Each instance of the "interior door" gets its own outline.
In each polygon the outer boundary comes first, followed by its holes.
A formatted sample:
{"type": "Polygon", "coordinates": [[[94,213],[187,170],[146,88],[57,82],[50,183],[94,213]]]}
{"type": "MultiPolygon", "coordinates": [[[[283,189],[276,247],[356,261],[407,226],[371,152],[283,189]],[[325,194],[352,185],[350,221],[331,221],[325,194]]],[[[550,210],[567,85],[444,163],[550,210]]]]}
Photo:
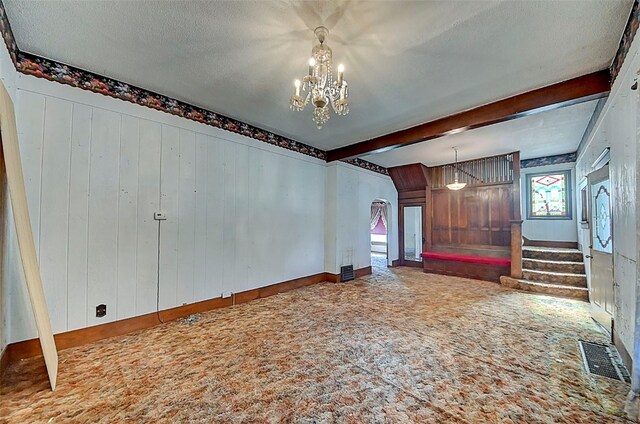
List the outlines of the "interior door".
{"type": "Polygon", "coordinates": [[[612,330],[612,319],[614,312],[613,267],[612,253],[613,243],[611,204],[611,190],[608,165],[598,170],[589,175],[590,197],[590,229],[591,241],[589,257],[591,261],[590,270],[592,314],[594,318],[609,330],[612,330]]]}
{"type": "Polygon", "coordinates": [[[423,205],[406,205],[402,207],[402,243],[401,241],[403,263],[407,265],[412,265],[421,264],[422,260],[420,256],[424,248],[423,219],[423,205]]]}

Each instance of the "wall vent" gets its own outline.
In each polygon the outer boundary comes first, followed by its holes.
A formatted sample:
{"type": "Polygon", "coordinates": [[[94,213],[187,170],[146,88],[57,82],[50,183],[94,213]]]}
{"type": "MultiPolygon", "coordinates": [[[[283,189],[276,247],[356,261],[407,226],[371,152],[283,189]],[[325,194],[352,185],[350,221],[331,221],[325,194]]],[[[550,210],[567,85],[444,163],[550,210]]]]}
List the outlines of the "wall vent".
{"type": "Polygon", "coordinates": [[[350,265],[346,266],[342,266],[340,271],[341,279],[342,282],[354,280],[355,278],[355,273],[353,267],[353,265],[350,265]]]}

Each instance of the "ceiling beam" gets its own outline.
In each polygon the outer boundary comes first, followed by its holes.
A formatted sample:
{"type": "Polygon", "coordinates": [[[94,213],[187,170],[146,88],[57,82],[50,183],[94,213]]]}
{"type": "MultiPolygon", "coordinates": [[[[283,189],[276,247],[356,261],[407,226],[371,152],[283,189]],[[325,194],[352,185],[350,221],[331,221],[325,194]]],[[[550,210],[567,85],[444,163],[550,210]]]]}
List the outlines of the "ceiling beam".
{"type": "Polygon", "coordinates": [[[517,118],[534,114],[604,97],[610,92],[610,72],[606,69],[527,92],[416,126],[333,150],[327,151],[327,161],[333,161],[352,158],[367,154],[378,153],[432,139],[517,118]]]}

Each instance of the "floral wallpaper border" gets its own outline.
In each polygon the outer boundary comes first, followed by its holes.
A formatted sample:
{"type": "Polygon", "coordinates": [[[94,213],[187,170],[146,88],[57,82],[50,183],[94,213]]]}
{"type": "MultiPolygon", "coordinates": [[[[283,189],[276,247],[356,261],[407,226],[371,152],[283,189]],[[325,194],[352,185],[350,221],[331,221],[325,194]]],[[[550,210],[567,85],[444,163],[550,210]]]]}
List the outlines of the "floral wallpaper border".
{"type": "MultiPolygon", "coordinates": [[[[322,150],[226,116],[150,91],[116,80],[28,53],[19,51],[14,38],[4,5],[0,0],[0,30],[12,60],[18,71],[24,74],[30,75],[68,85],[151,108],[252,138],[263,142],[326,161],[326,152],[322,150]]],[[[355,159],[344,162],[381,174],[388,175],[387,169],[361,159],[355,159]]]]}
{"type": "Polygon", "coordinates": [[[633,40],[640,24],[640,4],[639,0],[635,0],[627,23],[623,34],[615,57],[610,67],[611,83],[613,84],[622,67],[624,60],[630,49],[633,40]]]}
{"type": "Polygon", "coordinates": [[[574,153],[563,154],[530,159],[521,160],[521,168],[527,168],[559,164],[568,163],[572,163],[577,161],[577,152],[572,152],[574,153]]]}

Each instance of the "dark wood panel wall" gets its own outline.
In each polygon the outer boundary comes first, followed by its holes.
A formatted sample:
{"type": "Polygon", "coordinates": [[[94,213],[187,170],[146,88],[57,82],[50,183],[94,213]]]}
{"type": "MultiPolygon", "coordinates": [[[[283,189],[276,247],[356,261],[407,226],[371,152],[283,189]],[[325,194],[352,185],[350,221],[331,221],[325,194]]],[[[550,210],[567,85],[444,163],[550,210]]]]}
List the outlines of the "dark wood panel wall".
{"type": "MultiPolygon", "coordinates": [[[[423,239],[425,230],[424,229],[427,225],[427,221],[430,220],[426,212],[427,200],[425,188],[429,185],[430,172],[429,168],[422,164],[410,164],[410,165],[388,168],[389,174],[398,192],[399,220],[398,226],[399,256],[399,264],[406,266],[421,266],[421,264],[405,260],[404,248],[405,244],[404,235],[404,208],[410,206],[422,206],[423,214],[423,239]]],[[[427,247],[423,244],[423,250],[427,247]]]]}
{"type": "Polygon", "coordinates": [[[520,164],[519,151],[505,155],[502,155],[434,167],[427,167],[421,164],[414,164],[388,169],[398,192],[399,214],[399,236],[401,265],[404,257],[403,206],[423,205],[423,234],[425,241],[422,251],[437,251],[485,256],[512,257],[512,275],[521,277],[521,226],[520,201],[520,164]],[[449,190],[445,185],[452,182],[455,169],[459,171],[460,179],[469,185],[458,191],[449,190]]]}
{"type": "Polygon", "coordinates": [[[427,207],[428,211],[432,216],[432,222],[431,245],[436,246],[444,245],[461,246],[499,246],[508,248],[510,244],[510,223],[512,215],[512,202],[511,183],[475,187],[471,186],[459,191],[453,191],[445,189],[432,189],[432,201],[427,207]]]}

